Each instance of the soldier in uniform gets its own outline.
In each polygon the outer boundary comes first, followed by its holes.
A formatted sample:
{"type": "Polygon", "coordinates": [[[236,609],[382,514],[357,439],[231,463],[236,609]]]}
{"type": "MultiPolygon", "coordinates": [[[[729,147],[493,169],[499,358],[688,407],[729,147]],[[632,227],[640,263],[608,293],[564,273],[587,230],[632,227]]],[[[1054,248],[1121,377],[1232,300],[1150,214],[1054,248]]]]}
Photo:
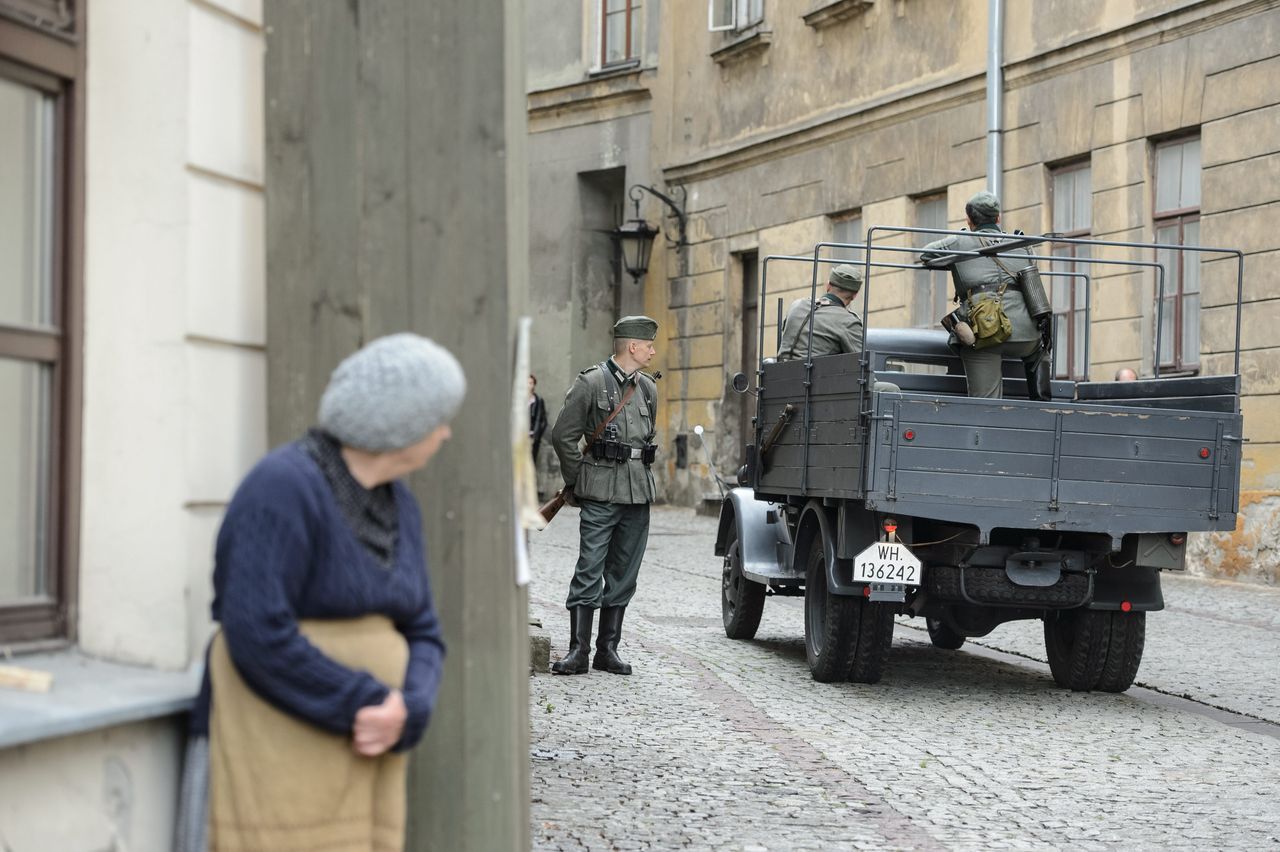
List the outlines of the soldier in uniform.
{"type": "MultiPolygon", "coordinates": [[[[1028,375],[1033,375],[1046,351],[1040,344],[1042,334],[1048,333],[1043,319],[1040,328],[1030,315],[1014,274],[1027,261],[988,257],[974,257],[956,262],[951,269],[961,319],[965,319],[969,294],[988,292],[994,295],[1004,286],[1000,304],[1011,323],[1012,333],[1004,342],[981,349],[953,342],[965,367],[969,397],[1002,398],[1002,361],[1005,356],[1021,358],[1028,375]]],[[[970,251],[999,242],[1002,238],[999,201],[993,194],[983,191],[974,195],[966,205],[966,215],[972,235],[952,235],[928,244],[921,256],[922,263],[952,251],[970,251]]]]}
{"type": "Polygon", "coordinates": [[[863,272],[855,265],[843,264],[832,269],[826,291],[815,303],[804,297],[793,302],[784,321],[778,360],[804,359],[809,346],[809,316],[813,316],[812,357],[852,352],[861,353],[863,346],[863,321],[849,306],[863,285],[863,272]]]}
{"type": "Polygon", "coordinates": [[[566,603],[570,616],[570,643],[567,655],[551,667],[555,674],[587,674],[594,611],[600,608],[600,627],[592,667],[616,674],[630,674],[633,668],[616,654],[625,612],[635,591],[638,572],[647,542],[650,503],[657,496],[651,466],[656,454],[657,393],[653,377],[642,371],[655,356],[656,321],[645,316],[628,316],[614,324],[614,356],[581,372],[568,392],[551,437],[564,477],[566,502],[580,507],[580,551],[566,603]],[[618,411],[594,442],[588,441],[613,412],[618,411]]]}

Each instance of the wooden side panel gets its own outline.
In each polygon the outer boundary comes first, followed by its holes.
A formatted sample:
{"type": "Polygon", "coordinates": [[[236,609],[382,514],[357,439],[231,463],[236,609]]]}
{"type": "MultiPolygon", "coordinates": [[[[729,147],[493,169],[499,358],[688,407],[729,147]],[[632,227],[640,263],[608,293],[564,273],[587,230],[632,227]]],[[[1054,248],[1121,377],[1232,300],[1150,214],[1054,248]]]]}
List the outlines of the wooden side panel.
{"type": "Polygon", "coordinates": [[[318,399],[335,364],[362,344],[384,334],[409,330],[432,337],[456,354],[467,372],[469,394],[454,424],[454,438],[411,484],[423,508],[435,595],[449,648],[439,701],[425,742],[410,765],[408,850],[444,849],[474,852],[529,849],[527,591],[516,586],[512,534],[511,505],[510,411],[514,320],[525,304],[527,261],[523,7],[514,0],[458,0],[315,3],[310,0],[270,0],[266,5],[269,433],[274,444],[294,438],[314,420],[318,399]]]}
{"type": "Polygon", "coordinates": [[[877,419],[873,445],[874,499],[878,502],[966,503],[972,506],[973,522],[984,527],[984,507],[1025,507],[1028,517],[1053,518],[1052,512],[1098,515],[1099,530],[1106,529],[1105,514],[1120,510],[1150,510],[1210,521],[1235,511],[1239,479],[1239,444],[1229,438],[1240,433],[1239,415],[1177,412],[1083,404],[1039,404],[1020,401],[918,399],[908,394],[878,395],[876,414],[884,418],[897,411],[897,419],[877,419]]]}
{"type": "Polygon", "coordinates": [[[795,413],[765,458],[760,487],[767,492],[825,497],[856,497],[862,491],[862,453],[859,408],[858,358],[852,354],[817,358],[812,369],[808,411],[809,448],[805,449],[806,423],[805,369],[803,361],[794,361],[766,365],[760,409],[766,436],[788,404],[793,406],[795,413]]]}

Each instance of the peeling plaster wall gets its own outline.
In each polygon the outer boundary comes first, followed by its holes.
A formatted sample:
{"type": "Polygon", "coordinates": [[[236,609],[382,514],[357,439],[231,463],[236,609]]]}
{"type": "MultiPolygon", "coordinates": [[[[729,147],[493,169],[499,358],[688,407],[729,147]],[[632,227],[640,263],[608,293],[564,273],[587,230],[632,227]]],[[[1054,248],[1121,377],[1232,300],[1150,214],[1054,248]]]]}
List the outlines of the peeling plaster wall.
{"type": "Polygon", "coordinates": [[[178,796],[176,767],[180,766],[184,727],[176,719],[127,725],[100,732],[0,750],[0,849],[9,852],[165,852],[172,849],[178,796]]]}
{"type": "Polygon", "coordinates": [[[1194,575],[1274,585],[1280,585],[1280,496],[1273,492],[1253,492],[1243,493],[1235,531],[1228,533],[1199,533],[1190,535],[1187,556],[1187,569],[1194,575]]]}

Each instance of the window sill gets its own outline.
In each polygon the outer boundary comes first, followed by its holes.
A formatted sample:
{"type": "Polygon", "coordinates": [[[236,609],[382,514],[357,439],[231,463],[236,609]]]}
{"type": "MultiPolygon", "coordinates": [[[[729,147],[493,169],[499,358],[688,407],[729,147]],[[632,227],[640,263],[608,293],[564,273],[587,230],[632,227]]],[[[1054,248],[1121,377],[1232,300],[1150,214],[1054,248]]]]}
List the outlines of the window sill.
{"type": "Polygon", "coordinates": [[[874,0],[829,0],[829,2],[824,2],[802,15],[805,24],[817,30],[832,26],[865,12],[874,4],[874,0]]]}
{"type": "Polygon", "coordinates": [[[632,73],[640,69],[640,63],[639,58],[625,62],[612,64],[591,69],[588,72],[588,78],[593,80],[615,76],[620,76],[632,73]]]}
{"type": "Polygon", "coordinates": [[[75,650],[16,657],[14,664],[51,673],[54,677],[52,689],[46,693],[34,693],[0,688],[0,749],[98,730],[104,728],[168,716],[188,711],[193,705],[200,686],[200,666],[195,666],[183,672],[172,672],[95,660],[75,650]]]}
{"type": "Polygon", "coordinates": [[[728,63],[735,62],[763,52],[770,47],[772,40],[772,31],[757,26],[738,35],[712,52],[711,57],[716,63],[723,66],[728,63]]]}

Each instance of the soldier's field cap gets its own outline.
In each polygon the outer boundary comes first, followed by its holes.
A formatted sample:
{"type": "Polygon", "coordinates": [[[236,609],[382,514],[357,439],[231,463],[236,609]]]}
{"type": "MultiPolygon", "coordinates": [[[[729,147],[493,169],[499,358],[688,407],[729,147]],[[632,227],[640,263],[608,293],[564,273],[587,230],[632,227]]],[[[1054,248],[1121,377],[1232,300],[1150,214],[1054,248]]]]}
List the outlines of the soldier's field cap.
{"type": "Polygon", "coordinates": [[[837,266],[832,269],[829,280],[830,284],[841,289],[852,292],[857,292],[863,284],[863,274],[861,269],[855,265],[843,264],[837,266]]]}
{"type": "Polygon", "coordinates": [[[986,217],[994,218],[1000,214],[1000,205],[998,199],[992,193],[985,191],[980,191],[970,198],[966,207],[971,207],[974,211],[986,217]]]}
{"type": "Polygon", "coordinates": [[[617,321],[613,327],[613,338],[620,338],[652,341],[656,339],[658,325],[656,321],[646,316],[626,316],[617,321]]]}

